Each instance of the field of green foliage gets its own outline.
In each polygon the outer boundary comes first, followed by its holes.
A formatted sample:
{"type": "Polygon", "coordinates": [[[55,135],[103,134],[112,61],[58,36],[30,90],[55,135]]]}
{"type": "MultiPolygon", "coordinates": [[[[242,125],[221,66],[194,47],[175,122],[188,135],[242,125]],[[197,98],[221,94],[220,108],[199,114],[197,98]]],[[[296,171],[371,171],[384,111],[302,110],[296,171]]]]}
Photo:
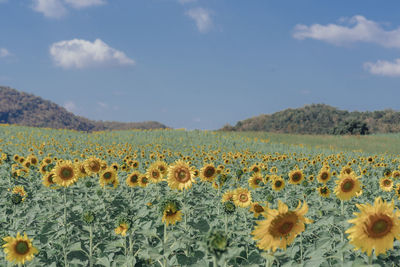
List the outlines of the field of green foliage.
{"type": "Polygon", "coordinates": [[[367,136],[381,147],[375,153],[371,141],[352,142],[358,137],[321,137],[322,143],[303,137],[280,139],[280,135],[261,133],[236,133],[172,130],[98,132],[89,134],[71,131],[0,125],[0,258],[0,266],[13,266],[18,264],[28,266],[281,266],[361,266],[365,264],[380,266],[398,266],[400,259],[400,220],[390,201],[398,208],[399,196],[400,159],[393,149],[398,143],[399,136],[367,136]],[[357,204],[381,205],[379,209],[364,208],[362,213],[365,218],[357,217],[362,206],[357,204]],[[351,144],[351,149],[345,149],[342,144],[351,144]]]}

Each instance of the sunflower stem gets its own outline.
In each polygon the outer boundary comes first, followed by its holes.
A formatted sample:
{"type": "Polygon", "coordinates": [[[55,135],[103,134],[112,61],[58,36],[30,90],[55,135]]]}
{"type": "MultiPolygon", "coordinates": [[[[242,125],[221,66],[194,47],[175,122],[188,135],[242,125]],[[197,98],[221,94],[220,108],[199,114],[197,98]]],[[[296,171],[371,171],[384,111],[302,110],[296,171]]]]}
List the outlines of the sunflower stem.
{"type": "Polygon", "coordinates": [[[373,253],[371,253],[368,257],[368,265],[371,266],[372,266],[373,262],[373,253]]]}
{"type": "Polygon", "coordinates": [[[167,259],[166,250],[167,234],[167,227],[165,223],[164,222],[164,227],[163,244],[163,255],[164,253],[163,262],[164,262],[163,267],[167,267],[167,259]]]}
{"type": "Polygon", "coordinates": [[[341,215],[344,216],[344,202],[345,201],[341,200],[341,215]]]}
{"type": "Polygon", "coordinates": [[[218,264],[217,257],[214,253],[213,258],[213,267],[218,267],[218,264]]]}
{"type": "Polygon", "coordinates": [[[302,243],[303,237],[302,239],[302,235],[301,233],[299,237],[300,239],[300,261],[302,265],[303,262],[303,247],[302,243]]]}
{"type": "Polygon", "coordinates": [[[66,189],[64,186],[63,190],[63,194],[64,210],[64,227],[65,231],[64,242],[63,250],[64,256],[64,266],[66,267],[68,266],[67,255],[66,247],[67,245],[67,210],[66,193],[66,189]]]}
{"type": "Polygon", "coordinates": [[[226,212],[224,216],[225,230],[225,234],[229,233],[228,232],[228,220],[226,212]]]}
{"type": "Polygon", "coordinates": [[[93,259],[92,255],[93,251],[92,252],[93,248],[93,232],[92,225],[90,225],[89,228],[89,266],[92,267],[93,265],[93,259]]]}

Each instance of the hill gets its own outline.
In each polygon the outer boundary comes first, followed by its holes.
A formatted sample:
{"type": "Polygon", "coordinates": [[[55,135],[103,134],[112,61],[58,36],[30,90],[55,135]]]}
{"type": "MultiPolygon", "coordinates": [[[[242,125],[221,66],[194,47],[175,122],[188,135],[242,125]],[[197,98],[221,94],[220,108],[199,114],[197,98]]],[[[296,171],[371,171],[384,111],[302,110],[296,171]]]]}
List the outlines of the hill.
{"type": "Polygon", "coordinates": [[[18,91],[9,87],[4,87],[0,86],[0,123],[16,124],[28,126],[54,128],[59,129],[72,129],[82,131],[120,130],[133,129],[153,129],[168,128],[168,127],[158,122],[153,121],[125,123],[120,122],[98,121],[89,120],[89,119],[75,115],[64,108],[50,101],[41,98],[34,95],[18,91]]]}
{"type": "Polygon", "coordinates": [[[352,112],[341,110],[331,106],[323,104],[314,104],[295,109],[288,109],[271,114],[265,114],[240,121],[234,126],[226,125],[220,130],[231,131],[264,131],[280,133],[318,134],[359,134],[362,128],[367,131],[363,134],[374,133],[387,133],[400,132],[400,113],[393,110],[374,111],[360,112],[356,111],[352,112]]]}

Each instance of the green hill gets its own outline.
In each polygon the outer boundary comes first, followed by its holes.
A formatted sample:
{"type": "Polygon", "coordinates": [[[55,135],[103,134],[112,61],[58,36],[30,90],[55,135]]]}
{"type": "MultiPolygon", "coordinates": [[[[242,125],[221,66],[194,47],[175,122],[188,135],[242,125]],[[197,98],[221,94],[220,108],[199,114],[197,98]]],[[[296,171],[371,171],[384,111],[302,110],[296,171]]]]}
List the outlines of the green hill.
{"type": "Polygon", "coordinates": [[[104,121],[95,121],[75,115],[64,108],[52,102],[30,94],[18,91],[9,87],[4,87],[0,86],[0,123],[4,123],[38,127],[71,129],[82,131],[122,130],[131,129],[155,129],[168,128],[168,127],[158,122],[153,121],[128,123],[104,121]]]}
{"type": "Polygon", "coordinates": [[[341,110],[331,106],[323,104],[314,104],[295,109],[288,109],[271,114],[265,114],[240,121],[234,126],[226,125],[220,130],[231,131],[264,131],[280,133],[320,134],[352,134],[387,133],[400,132],[400,113],[392,110],[359,112],[357,111],[352,112],[341,110]]]}

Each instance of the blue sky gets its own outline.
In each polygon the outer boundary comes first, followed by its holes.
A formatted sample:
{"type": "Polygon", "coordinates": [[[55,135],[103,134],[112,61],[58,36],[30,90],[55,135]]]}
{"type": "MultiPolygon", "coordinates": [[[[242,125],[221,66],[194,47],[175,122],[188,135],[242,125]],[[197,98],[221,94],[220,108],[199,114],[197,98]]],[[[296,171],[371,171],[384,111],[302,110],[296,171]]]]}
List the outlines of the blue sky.
{"type": "Polygon", "coordinates": [[[37,95],[61,105],[76,114],[98,120],[135,121],[155,120],[175,128],[200,129],[216,129],[249,117],[313,103],[323,103],[347,110],[380,110],[388,108],[400,110],[400,32],[399,1],[345,0],[299,0],[293,1],[273,0],[0,0],[0,84],[37,95]]]}

